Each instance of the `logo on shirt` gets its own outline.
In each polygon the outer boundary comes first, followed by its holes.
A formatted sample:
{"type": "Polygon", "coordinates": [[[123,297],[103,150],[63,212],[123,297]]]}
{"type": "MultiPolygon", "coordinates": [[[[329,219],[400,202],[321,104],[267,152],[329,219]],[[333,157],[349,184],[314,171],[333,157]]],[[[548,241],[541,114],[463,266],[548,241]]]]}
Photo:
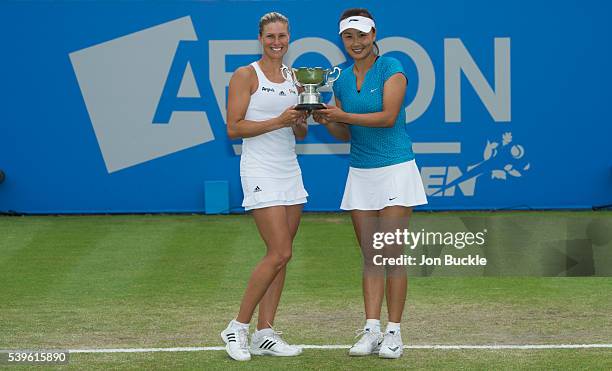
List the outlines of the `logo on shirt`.
{"type": "Polygon", "coordinates": [[[286,96],[286,93],[284,91],[280,91],[279,94],[279,96],[286,96]]]}
{"type": "Polygon", "coordinates": [[[253,192],[261,192],[262,191],[260,187],[258,186],[256,186],[253,192]]]}
{"type": "Polygon", "coordinates": [[[274,92],[276,91],[272,88],[269,88],[264,86],[263,85],[261,90],[264,92],[274,92]]]}

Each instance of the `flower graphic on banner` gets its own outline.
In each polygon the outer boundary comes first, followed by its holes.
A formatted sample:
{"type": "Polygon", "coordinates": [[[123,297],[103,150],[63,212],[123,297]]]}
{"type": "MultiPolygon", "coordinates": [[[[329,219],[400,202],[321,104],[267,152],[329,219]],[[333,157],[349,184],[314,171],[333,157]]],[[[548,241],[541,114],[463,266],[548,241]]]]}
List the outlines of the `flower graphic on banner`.
{"type": "Polygon", "coordinates": [[[448,189],[471,179],[476,178],[484,174],[490,174],[491,179],[502,180],[506,180],[512,177],[518,178],[523,176],[525,172],[530,169],[530,163],[524,160],[525,154],[525,150],[522,145],[513,143],[513,137],[511,132],[507,132],[502,135],[501,142],[487,140],[483,154],[483,161],[473,165],[469,165],[466,172],[461,176],[430,195],[433,196],[442,194],[448,189]]]}
{"type": "Polygon", "coordinates": [[[501,148],[499,142],[492,142],[488,140],[484,150],[483,157],[484,161],[469,168],[473,168],[487,161],[492,161],[496,163],[500,162],[495,159],[500,153],[504,154],[498,158],[506,160],[500,163],[506,162],[502,169],[491,169],[491,178],[505,180],[510,176],[515,177],[520,177],[523,175],[522,171],[527,171],[530,167],[530,163],[523,164],[516,168],[518,160],[521,160],[525,154],[524,146],[517,144],[511,145],[513,140],[512,133],[507,132],[502,135],[501,148]]]}

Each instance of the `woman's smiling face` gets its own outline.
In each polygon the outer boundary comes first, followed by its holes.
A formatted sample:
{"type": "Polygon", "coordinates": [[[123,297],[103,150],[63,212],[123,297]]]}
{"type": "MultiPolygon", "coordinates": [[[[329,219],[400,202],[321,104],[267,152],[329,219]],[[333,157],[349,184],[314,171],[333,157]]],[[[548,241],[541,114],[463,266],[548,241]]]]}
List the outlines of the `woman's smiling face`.
{"type": "Polygon", "coordinates": [[[373,29],[368,33],[363,32],[353,28],[345,30],[340,34],[346,51],[355,60],[360,60],[369,56],[373,51],[375,36],[375,30],[373,29]]]}
{"type": "Polygon", "coordinates": [[[259,37],[262,47],[263,52],[269,57],[273,59],[281,59],[286,53],[288,49],[289,37],[288,25],[283,22],[273,22],[264,26],[261,34],[259,37]]]}

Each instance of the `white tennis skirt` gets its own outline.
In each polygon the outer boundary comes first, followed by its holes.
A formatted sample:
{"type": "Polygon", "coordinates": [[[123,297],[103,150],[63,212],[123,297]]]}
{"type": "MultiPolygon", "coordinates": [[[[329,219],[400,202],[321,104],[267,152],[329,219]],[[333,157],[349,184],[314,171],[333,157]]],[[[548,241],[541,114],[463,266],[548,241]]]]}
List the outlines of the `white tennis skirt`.
{"type": "Polygon", "coordinates": [[[246,211],[256,209],[281,205],[286,206],[306,203],[306,199],[308,194],[304,187],[301,174],[292,177],[286,178],[250,177],[241,177],[242,186],[244,197],[242,205],[246,211]]]}
{"type": "Polygon", "coordinates": [[[342,210],[380,210],[389,206],[404,206],[409,207],[427,204],[427,200],[421,177],[414,159],[403,163],[377,168],[370,168],[366,169],[350,167],[341,206],[342,210]]]}

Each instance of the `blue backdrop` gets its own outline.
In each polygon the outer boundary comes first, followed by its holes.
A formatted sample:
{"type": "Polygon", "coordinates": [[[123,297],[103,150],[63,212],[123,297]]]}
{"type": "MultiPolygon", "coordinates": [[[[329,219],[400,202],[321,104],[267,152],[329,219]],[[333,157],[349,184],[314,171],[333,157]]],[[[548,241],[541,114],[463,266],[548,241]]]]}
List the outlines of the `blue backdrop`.
{"type": "MultiPolygon", "coordinates": [[[[35,213],[110,212],[188,212],[204,210],[204,181],[228,180],[231,211],[242,211],[239,166],[240,141],[230,141],[225,134],[225,102],[229,78],[235,69],[258,58],[257,23],[260,16],[269,11],[283,12],[291,21],[291,47],[286,63],[296,66],[349,66],[337,33],[337,19],[346,6],[365,6],[374,14],[381,52],[399,58],[408,72],[407,121],[430,202],[424,209],[559,208],[584,208],[612,202],[612,127],[609,116],[612,44],[609,18],[612,6],[606,1],[436,1],[324,2],[217,2],[211,1],[137,2],[113,1],[53,2],[1,2],[0,7],[1,66],[2,76],[0,134],[0,167],[7,175],[0,187],[0,210],[35,213]]],[[[305,184],[310,195],[306,210],[338,210],[348,166],[347,146],[332,139],[320,125],[311,125],[307,139],[297,146],[305,184]]]]}

